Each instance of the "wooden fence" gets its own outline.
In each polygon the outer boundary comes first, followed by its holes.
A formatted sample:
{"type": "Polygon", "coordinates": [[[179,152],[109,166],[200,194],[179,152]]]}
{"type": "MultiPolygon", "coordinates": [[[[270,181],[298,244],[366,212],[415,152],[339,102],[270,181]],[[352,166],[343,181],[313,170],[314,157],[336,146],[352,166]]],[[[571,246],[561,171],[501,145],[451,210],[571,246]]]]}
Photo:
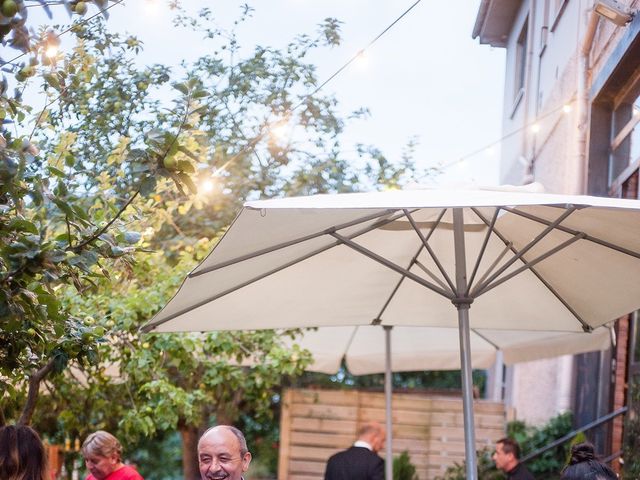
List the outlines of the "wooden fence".
{"type": "MultiPolygon", "coordinates": [[[[331,390],[289,389],[283,393],[279,457],[278,480],[322,480],[327,459],[333,454],[350,446],[355,439],[359,426],[366,421],[385,422],[385,403],[383,393],[356,391],[331,390]]],[[[462,400],[458,397],[405,393],[394,393],[393,398],[393,451],[394,457],[407,450],[421,480],[428,480],[444,473],[446,467],[464,459],[464,442],[462,400]]],[[[496,440],[504,436],[506,408],[500,403],[476,400],[474,404],[477,448],[492,447],[496,440]]],[[[384,457],[384,451],[379,453],[384,457]]]]}

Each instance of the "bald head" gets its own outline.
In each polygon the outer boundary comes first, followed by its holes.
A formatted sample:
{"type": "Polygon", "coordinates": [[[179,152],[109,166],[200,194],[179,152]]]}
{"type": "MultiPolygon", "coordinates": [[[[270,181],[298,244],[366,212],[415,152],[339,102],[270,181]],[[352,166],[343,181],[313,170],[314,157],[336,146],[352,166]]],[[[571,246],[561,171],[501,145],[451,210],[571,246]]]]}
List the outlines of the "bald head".
{"type": "Polygon", "coordinates": [[[202,435],[198,443],[198,456],[200,473],[203,480],[217,480],[221,479],[234,480],[241,480],[243,472],[247,471],[252,456],[248,451],[245,438],[241,431],[232,426],[220,425],[209,429],[202,435]]]}
{"type": "Polygon", "coordinates": [[[386,432],[383,426],[377,422],[365,422],[360,428],[358,432],[358,440],[364,441],[371,445],[373,451],[377,452],[382,449],[386,436],[386,432]]]}

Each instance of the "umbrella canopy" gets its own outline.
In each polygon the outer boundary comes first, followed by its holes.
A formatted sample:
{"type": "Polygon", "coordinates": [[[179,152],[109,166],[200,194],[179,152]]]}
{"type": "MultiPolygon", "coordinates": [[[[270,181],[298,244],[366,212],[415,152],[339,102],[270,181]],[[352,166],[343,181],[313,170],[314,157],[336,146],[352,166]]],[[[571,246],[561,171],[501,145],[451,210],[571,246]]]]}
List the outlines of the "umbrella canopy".
{"type": "Polygon", "coordinates": [[[458,327],[462,369],[467,477],[477,479],[472,401],[470,332],[484,330],[535,330],[551,332],[587,332],[640,307],[640,201],[544,194],[511,188],[504,190],[444,190],[432,189],[355,194],[327,195],[248,202],[212,253],[188,277],[176,295],[144,329],[166,331],[244,329],[362,325],[458,327]]]}
{"type": "MultiPolygon", "coordinates": [[[[505,330],[472,330],[470,335],[472,367],[476,369],[490,368],[495,362],[497,350],[501,351],[503,363],[509,365],[520,362],[607,349],[611,344],[611,333],[608,327],[598,327],[590,334],[567,332],[552,332],[505,330]]],[[[385,332],[381,326],[362,326],[354,327],[341,326],[337,327],[323,327],[307,331],[292,341],[313,354],[313,362],[306,370],[330,374],[338,372],[344,358],[347,369],[354,375],[364,375],[385,372],[386,366],[385,332]]],[[[436,370],[457,370],[461,368],[457,328],[427,327],[402,327],[393,327],[390,337],[391,367],[393,372],[436,370]]]]}

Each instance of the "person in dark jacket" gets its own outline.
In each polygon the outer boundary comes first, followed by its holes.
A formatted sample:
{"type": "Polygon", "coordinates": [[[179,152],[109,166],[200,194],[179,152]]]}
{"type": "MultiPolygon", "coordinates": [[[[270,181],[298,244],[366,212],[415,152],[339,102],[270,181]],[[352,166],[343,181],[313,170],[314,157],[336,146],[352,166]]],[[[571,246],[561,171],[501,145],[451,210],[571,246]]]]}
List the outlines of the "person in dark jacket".
{"type": "Polygon", "coordinates": [[[617,480],[617,476],[615,472],[605,464],[599,461],[595,453],[594,446],[587,442],[574,445],[571,450],[571,455],[569,463],[562,472],[561,480],[617,480]]]}
{"type": "Polygon", "coordinates": [[[497,441],[495,451],[492,458],[497,468],[505,473],[508,480],[536,480],[525,466],[519,461],[520,455],[520,449],[519,445],[514,439],[508,438],[503,438],[497,441]]]}
{"type": "Polygon", "coordinates": [[[324,480],[384,480],[384,461],[377,453],[384,444],[386,433],[383,427],[378,422],[370,422],[365,424],[360,428],[357,441],[348,449],[332,456],[328,461],[325,473],[324,480]]]}

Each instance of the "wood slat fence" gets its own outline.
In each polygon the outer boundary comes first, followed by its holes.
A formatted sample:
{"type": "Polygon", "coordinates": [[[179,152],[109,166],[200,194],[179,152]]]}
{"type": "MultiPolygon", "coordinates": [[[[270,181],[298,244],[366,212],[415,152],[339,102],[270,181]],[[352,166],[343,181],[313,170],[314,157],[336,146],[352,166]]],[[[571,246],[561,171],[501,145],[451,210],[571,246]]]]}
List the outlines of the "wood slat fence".
{"type": "MultiPolygon", "coordinates": [[[[385,422],[385,402],[383,393],[348,390],[288,389],[283,393],[279,457],[278,480],[322,480],[327,459],[333,454],[350,446],[355,439],[359,425],[368,421],[385,422]]],[[[462,398],[438,395],[404,393],[394,393],[392,402],[393,408],[393,452],[395,457],[407,450],[421,480],[428,480],[443,474],[447,466],[464,459],[464,443],[462,398]]],[[[504,404],[477,400],[474,403],[477,448],[492,447],[496,440],[504,436],[506,413],[504,404]]]]}

